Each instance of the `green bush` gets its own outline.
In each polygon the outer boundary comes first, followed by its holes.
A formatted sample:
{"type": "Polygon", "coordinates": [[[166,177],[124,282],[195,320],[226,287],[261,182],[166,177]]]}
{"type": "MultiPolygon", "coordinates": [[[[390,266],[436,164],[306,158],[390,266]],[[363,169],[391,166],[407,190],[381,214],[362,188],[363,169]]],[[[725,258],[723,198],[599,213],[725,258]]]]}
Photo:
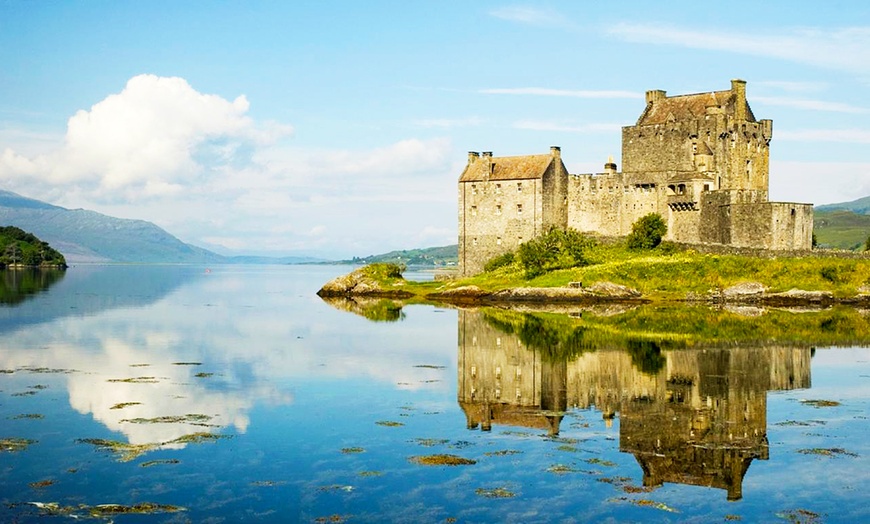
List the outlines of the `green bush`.
{"type": "Polygon", "coordinates": [[[514,263],[515,257],[514,252],[508,252],[501,255],[495,257],[489,260],[484,266],[484,271],[489,272],[493,271],[502,267],[508,266],[514,263]]]}
{"type": "Polygon", "coordinates": [[[565,230],[552,227],[546,234],[521,244],[518,250],[517,257],[526,274],[526,278],[533,278],[552,270],[569,268],[589,265],[589,260],[585,252],[596,244],[593,240],[572,229],[565,230]]]}
{"type": "Polygon", "coordinates": [[[631,232],[628,237],[628,247],[631,249],[651,249],[656,247],[661,243],[662,239],[667,232],[667,226],[661,216],[655,213],[651,213],[639,219],[633,224],[631,232]]]}

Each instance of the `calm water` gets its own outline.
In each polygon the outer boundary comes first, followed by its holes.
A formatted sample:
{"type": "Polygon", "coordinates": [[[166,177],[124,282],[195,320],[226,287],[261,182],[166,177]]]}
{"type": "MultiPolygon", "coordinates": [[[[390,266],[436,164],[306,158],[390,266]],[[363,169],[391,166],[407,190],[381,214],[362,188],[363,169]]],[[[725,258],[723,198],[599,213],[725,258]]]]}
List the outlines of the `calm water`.
{"type": "Polygon", "coordinates": [[[581,522],[596,521],[727,522],[854,522],[870,520],[870,446],[866,437],[870,412],[870,351],[859,347],[813,348],[799,344],[665,349],[634,333],[621,348],[560,327],[590,312],[539,317],[513,312],[375,303],[329,305],[313,295],[323,282],[349,269],[342,267],[139,267],[76,267],[59,278],[3,274],[0,330],[0,522],[96,520],[122,522],[581,522]],[[182,506],[185,511],[111,516],[92,510],[101,504],[182,506]],[[423,466],[420,457],[442,454],[476,462],[457,466],[423,466]]]}

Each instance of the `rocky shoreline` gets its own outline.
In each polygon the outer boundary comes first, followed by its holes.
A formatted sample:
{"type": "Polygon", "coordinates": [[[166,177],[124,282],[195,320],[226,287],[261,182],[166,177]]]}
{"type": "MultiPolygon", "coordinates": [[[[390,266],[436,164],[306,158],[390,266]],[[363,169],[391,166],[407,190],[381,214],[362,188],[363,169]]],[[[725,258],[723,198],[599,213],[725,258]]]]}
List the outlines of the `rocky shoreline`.
{"type": "MultiPolygon", "coordinates": [[[[348,274],[331,280],[316,293],[322,297],[373,297],[405,299],[417,296],[428,301],[461,304],[548,303],[556,304],[583,303],[648,303],[662,300],[647,296],[635,289],[610,282],[597,282],[585,287],[579,283],[572,283],[566,287],[520,287],[494,291],[488,291],[473,285],[445,289],[434,292],[418,295],[405,289],[406,282],[401,279],[389,285],[385,285],[367,276],[359,269],[348,274]]],[[[689,293],[681,300],[672,298],[664,301],[675,302],[784,307],[823,307],[838,304],[861,306],[870,306],[870,286],[861,286],[857,295],[850,297],[839,297],[828,291],[813,291],[794,289],[783,292],[770,292],[763,284],[756,282],[745,282],[725,289],[711,290],[707,294],[689,293]]]]}

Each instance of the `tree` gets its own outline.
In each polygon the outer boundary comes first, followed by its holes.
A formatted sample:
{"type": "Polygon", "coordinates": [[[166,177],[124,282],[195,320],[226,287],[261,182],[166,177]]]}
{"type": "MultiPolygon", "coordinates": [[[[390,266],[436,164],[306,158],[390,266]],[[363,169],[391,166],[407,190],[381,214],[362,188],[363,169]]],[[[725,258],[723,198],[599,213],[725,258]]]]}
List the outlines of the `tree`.
{"type": "Polygon", "coordinates": [[[870,251],[870,237],[869,235],[866,241],[865,240],[864,251],[870,251]]]}
{"type": "Polygon", "coordinates": [[[517,257],[521,265],[525,269],[527,278],[533,278],[551,270],[568,268],[588,265],[589,261],[586,255],[586,251],[595,245],[595,241],[572,229],[565,230],[552,226],[547,233],[520,245],[517,253],[517,257]]]}
{"type": "Polygon", "coordinates": [[[627,241],[629,249],[651,249],[656,247],[661,243],[662,239],[667,232],[667,226],[661,216],[655,213],[650,213],[637,220],[633,225],[627,241]]]}

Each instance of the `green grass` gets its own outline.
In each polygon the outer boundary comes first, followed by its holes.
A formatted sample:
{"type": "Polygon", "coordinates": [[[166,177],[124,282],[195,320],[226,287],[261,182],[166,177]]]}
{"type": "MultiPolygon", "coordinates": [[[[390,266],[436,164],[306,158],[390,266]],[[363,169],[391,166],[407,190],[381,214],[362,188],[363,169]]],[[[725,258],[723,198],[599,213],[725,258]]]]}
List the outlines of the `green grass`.
{"type": "Polygon", "coordinates": [[[491,291],[514,287],[551,287],[564,286],[571,282],[581,282],[585,286],[601,281],[608,281],[635,288],[646,296],[664,299],[684,299],[687,293],[704,294],[748,281],[756,281],[768,286],[770,292],[781,292],[796,288],[811,291],[831,291],[837,296],[854,296],[858,287],[868,283],[870,276],[870,259],[848,259],[816,257],[789,257],[766,259],[747,256],[702,254],[692,250],[680,251],[668,245],[647,251],[633,251],[618,245],[599,245],[589,252],[591,264],[587,266],[553,271],[529,280],[525,280],[523,270],[516,264],[463,280],[461,284],[472,284],[491,291]]]}

